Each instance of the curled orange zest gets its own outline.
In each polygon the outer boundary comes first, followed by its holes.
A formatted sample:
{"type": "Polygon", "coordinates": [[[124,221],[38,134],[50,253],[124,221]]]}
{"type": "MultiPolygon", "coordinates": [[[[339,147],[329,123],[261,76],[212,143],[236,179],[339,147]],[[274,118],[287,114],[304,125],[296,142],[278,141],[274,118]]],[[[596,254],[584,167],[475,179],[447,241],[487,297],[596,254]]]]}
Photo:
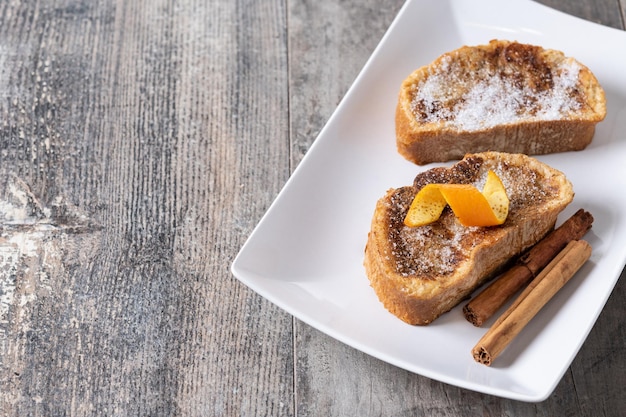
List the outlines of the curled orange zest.
{"type": "Polygon", "coordinates": [[[404,220],[405,225],[412,227],[422,226],[438,220],[445,206],[448,204],[463,226],[491,226],[503,224],[508,214],[509,200],[503,184],[496,174],[490,170],[487,177],[482,193],[474,185],[464,184],[428,184],[419,191],[415,197],[404,220]]]}

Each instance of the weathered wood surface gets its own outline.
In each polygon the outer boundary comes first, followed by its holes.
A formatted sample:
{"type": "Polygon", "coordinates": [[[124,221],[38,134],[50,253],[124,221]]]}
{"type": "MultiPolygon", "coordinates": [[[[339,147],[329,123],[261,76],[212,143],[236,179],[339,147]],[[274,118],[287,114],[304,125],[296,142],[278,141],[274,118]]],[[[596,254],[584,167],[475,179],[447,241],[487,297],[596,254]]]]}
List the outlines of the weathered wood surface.
{"type": "MultiPolygon", "coordinates": [[[[233,258],[351,84],[402,5],[402,0],[290,1],[143,0],[129,1],[15,0],[0,3],[0,416],[194,415],[241,416],[280,415],[389,415],[459,416],[476,415],[618,415],[623,410],[626,384],[626,284],[622,276],[591,334],[553,395],[541,404],[527,404],[474,393],[403,371],[352,349],[299,322],[236,281],[228,271],[233,258]]],[[[543,3],[589,20],[623,29],[624,6],[613,0],[551,0],[543,3]]]]}

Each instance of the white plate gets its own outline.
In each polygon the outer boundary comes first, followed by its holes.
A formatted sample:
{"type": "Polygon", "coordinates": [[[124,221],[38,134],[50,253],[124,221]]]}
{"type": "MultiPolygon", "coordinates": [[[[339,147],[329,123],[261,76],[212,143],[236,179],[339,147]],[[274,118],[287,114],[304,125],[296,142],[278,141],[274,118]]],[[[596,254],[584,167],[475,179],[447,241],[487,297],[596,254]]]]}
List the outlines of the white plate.
{"type": "Polygon", "coordinates": [[[249,287],[304,322],[353,347],[409,371],[472,390],[524,401],[541,401],[550,395],[583,343],[619,277],[626,260],[626,222],[623,210],[626,206],[624,165],[626,161],[626,53],[626,33],[578,19],[529,1],[408,0],[332,117],[239,253],[232,266],[232,273],[249,287]],[[564,172],[572,182],[577,196],[559,219],[560,223],[580,207],[595,215],[593,230],[586,235],[594,250],[590,261],[540,313],[489,368],[473,361],[470,351],[486,330],[469,325],[458,307],[425,327],[413,327],[400,321],[385,310],[370,287],[362,265],[364,247],[375,203],[388,188],[410,184],[417,173],[429,167],[416,167],[397,154],[395,146],[394,113],[398,90],[403,79],[413,70],[428,63],[441,54],[467,44],[483,44],[494,38],[516,40],[561,50],[589,66],[606,90],[608,117],[598,126],[593,143],[584,151],[545,156],[538,158],[564,172]]]}

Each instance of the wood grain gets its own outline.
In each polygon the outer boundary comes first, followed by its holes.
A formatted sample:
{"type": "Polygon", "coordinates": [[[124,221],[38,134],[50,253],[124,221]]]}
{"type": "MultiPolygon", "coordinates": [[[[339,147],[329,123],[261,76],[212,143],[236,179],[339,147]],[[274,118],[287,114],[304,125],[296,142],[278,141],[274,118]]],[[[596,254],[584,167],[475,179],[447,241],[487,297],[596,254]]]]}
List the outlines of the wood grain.
{"type": "MultiPolygon", "coordinates": [[[[477,394],[401,370],[355,350],[303,324],[239,283],[228,271],[234,256],[308,149],[402,6],[403,0],[292,1],[112,0],[20,0],[0,2],[0,416],[163,416],[472,415],[616,415],[623,401],[626,370],[624,310],[626,285],[622,277],[594,329],[553,395],[544,404],[526,404],[477,394]]],[[[547,4],[586,19],[623,29],[624,2],[545,0],[547,4]]]]}
{"type": "MultiPolygon", "coordinates": [[[[3,2],[2,45],[1,162],[23,182],[47,211],[59,198],[81,209],[96,227],[80,234],[53,231],[40,238],[25,230],[18,235],[34,248],[33,255],[13,246],[12,274],[1,320],[0,415],[228,415],[293,414],[292,318],[235,282],[228,269],[231,259],[289,175],[286,10],[282,2],[49,2],[3,2]]],[[[3,228],[3,236],[16,240],[16,232],[3,228]]]]}

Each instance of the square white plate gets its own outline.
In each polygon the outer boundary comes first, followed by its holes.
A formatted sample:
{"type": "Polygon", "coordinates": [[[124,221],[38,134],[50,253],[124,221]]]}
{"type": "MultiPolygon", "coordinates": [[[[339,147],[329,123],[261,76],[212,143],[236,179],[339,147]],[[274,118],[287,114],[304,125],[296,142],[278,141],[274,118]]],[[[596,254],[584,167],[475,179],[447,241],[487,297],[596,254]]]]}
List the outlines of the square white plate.
{"type": "Polygon", "coordinates": [[[407,1],[374,53],[276,200],[246,242],[232,265],[232,273],[249,287],[304,322],[353,347],[409,371],[472,390],[524,401],[541,401],[549,396],[574,358],[606,302],[626,262],[625,176],[626,152],[626,53],[626,33],[578,19],[527,0],[502,1],[496,0],[407,1]],[[418,167],[404,160],[395,150],[394,112],[400,83],[413,70],[462,45],[483,44],[496,37],[558,49],[586,64],[596,74],[607,94],[608,117],[598,126],[593,143],[585,151],[544,156],[538,158],[565,173],[572,182],[577,196],[559,219],[559,223],[582,207],[594,214],[595,222],[586,238],[593,246],[592,258],[537,316],[489,368],[473,361],[470,351],[487,329],[474,327],[463,319],[460,306],[425,327],[412,327],[386,312],[371,288],[362,264],[364,247],[375,203],[388,188],[411,184],[415,174],[432,166],[418,167]]]}

